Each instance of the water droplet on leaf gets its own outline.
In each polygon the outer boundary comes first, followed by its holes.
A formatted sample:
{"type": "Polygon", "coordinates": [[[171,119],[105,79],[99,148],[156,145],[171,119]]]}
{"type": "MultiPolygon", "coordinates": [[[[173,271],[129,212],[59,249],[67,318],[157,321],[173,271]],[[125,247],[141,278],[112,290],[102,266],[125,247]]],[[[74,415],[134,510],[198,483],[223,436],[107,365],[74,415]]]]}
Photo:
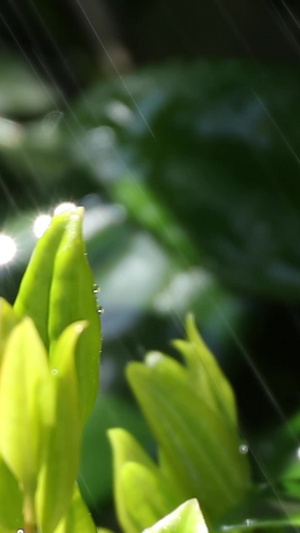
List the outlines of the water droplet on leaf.
{"type": "Polygon", "coordinates": [[[245,444],[241,444],[239,447],[239,452],[242,454],[247,454],[249,451],[249,449],[247,445],[245,444]]]}
{"type": "Polygon", "coordinates": [[[96,296],[98,294],[99,290],[99,286],[96,284],[94,284],[93,287],[93,292],[96,296]]]}

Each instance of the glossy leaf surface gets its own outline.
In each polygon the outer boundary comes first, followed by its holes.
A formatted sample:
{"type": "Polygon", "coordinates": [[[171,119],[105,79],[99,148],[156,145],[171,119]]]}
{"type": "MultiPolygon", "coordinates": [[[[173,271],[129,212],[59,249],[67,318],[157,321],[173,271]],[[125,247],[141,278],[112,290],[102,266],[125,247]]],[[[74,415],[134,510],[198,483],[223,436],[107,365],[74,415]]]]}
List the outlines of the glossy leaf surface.
{"type": "Polygon", "coordinates": [[[45,430],[41,402],[41,396],[43,388],[48,378],[47,354],[31,319],[26,318],[14,328],[7,342],[3,359],[0,378],[0,450],[5,461],[18,480],[22,483],[25,491],[33,497],[36,487],[38,473],[41,465],[45,440],[45,430]]]}
{"type": "MultiPolygon", "coordinates": [[[[84,327],[84,323],[76,323],[69,326],[60,337],[53,351],[51,363],[51,374],[54,397],[53,406],[53,423],[50,427],[45,451],[44,460],[39,477],[36,501],[38,521],[43,532],[52,533],[71,502],[75,480],[77,475],[79,464],[81,430],[78,385],[75,364],[75,355],[76,345],[84,327]]],[[[45,397],[44,402],[50,401],[45,397]]]]}
{"type": "Polygon", "coordinates": [[[134,462],[127,462],[123,467],[119,473],[120,479],[120,484],[128,515],[135,527],[137,533],[150,526],[172,511],[181,501],[180,495],[175,492],[180,492],[166,480],[161,472],[152,470],[141,464],[134,462]]]}
{"type": "Polygon", "coordinates": [[[14,307],[18,316],[28,315],[33,319],[41,337],[50,353],[50,359],[58,337],[69,324],[79,320],[88,320],[89,326],[79,341],[76,351],[76,367],[78,376],[81,407],[83,420],[87,418],[91,411],[97,395],[99,383],[99,374],[98,367],[101,342],[100,325],[95,295],[92,275],[87,261],[82,234],[83,207],[57,215],[53,218],[50,226],[37,245],[23,279],[14,307]]]}
{"type": "Polygon", "coordinates": [[[201,401],[205,401],[209,406],[217,412],[223,413],[228,419],[228,423],[237,428],[237,415],[234,395],[231,387],[213,355],[203,341],[197,330],[194,317],[190,314],[186,321],[187,340],[177,340],[173,342],[174,345],[183,356],[187,366],[191,387],[197,392],[201,401]]]}
{"type": "Polygon", "coordinates": [[[174,511],[165,517],[153,526],[145,530],[145,533],[207,533],[208,530],[206,525],[198,503],[196,499],[191,499],[181,505],[174,511]]]}
{"type": "Polygon", "coordinates": [[[126,533],[137,533],[136,525],[133,522],[127,508],[126,497],[126,487],[124,493],[124,488],[121,481],[122,470],[125,464],[129,462],[137,462],[152,470],[156,470],[155,464],[153,462],[136,440],[127,431],[118,428],[109,430],[108,435],[112,446],[114,458],[114,489],[115,501],[118,517],[120,524],[126,533]]]}
{"type": "Polygon", "coordinates": [[[187,499],[193,495],[197,496],[207,517],[211,521],[235,504],[249,489],[249,469],[247,458],[239,452],[239,437],[234,427],[221,412],[216,412],[204,399],[200,399],[193,385],[189,381],[187,372],[184,367],[169,357],[154,352],[147,357],[146,364],[132,363],[128,366],[127,375],[130,383],[162,451],[168,463],[168,468],[172,473],[172,480],[177,479],[177,483],[185,495],[187,499]]]}
{"type": "Polygon", "coordinates": [[[77,487],[75,488],[72,501],[69,509],[65,517],[61,520],[59,524],[55,530],[55,533],[95,533],[97,531],[90,514],[85,504],[82,499],[79,491],[77,487]]]}
{"type": "Polygon", "coordinates": [[[122,429],[113,429],[108,432],[113,451],[114,459],[114,476],[115,498],[119,521],[123,529],[127,532],[138,533],[164,516],[177,506],[181,500],[180,490],[175,486],[168,483],[163,474],[142,448],[138,442],[126,431],[122,429]]]}

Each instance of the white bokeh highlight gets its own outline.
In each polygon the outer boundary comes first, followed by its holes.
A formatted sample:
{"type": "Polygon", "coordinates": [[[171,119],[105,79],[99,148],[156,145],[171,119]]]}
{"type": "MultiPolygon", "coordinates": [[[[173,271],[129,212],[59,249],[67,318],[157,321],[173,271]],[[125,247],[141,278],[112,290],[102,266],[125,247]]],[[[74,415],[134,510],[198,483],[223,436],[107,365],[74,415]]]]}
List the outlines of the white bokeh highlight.
{"type": "Polygon", "coordinates": [[[60,204],[56,206],[56,207],[54,210],[54,215],[56,215],[62,213],[66,211],[73,210],[77,208],[77,205],[72,202],[64,202],[60,204]]]}
{"type": "Polygon", "coordinates": [[[51,222],[52,218],[50,215],[46,214],[42,214],[38,216],[34,222],[33,227],[33,232],[36,237],[39,238],[44,234],[51,222]]]}
{"type": "Polygon", "coordinates": [[[15,256],[17,251],[17,247],[16,243],[13,238],[9,236],[4,234],[0,234],[0,266],[5,265],[12,261],[13,260],[15,256]]]}

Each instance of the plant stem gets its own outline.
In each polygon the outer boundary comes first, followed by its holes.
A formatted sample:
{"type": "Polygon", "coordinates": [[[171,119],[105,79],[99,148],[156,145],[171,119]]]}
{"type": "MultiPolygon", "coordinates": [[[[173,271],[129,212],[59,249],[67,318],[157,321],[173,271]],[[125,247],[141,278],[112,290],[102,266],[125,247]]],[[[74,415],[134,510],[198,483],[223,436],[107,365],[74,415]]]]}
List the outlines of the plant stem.
{"type": "Polygon", "coordinates": [[[36,533],[36,529],[35,525],[30,524],[26,524],[28,525],[25,525],[24,529],[24,533],[36,533]]]}
{"type": "Polygon", "coordinates": [[[25,523],[24,529],[24,533],[36,533],[36,526],[35,513],[34,498],[30,493],[26,493],[28,494],[25,494],[23,511],[25,523]]]}

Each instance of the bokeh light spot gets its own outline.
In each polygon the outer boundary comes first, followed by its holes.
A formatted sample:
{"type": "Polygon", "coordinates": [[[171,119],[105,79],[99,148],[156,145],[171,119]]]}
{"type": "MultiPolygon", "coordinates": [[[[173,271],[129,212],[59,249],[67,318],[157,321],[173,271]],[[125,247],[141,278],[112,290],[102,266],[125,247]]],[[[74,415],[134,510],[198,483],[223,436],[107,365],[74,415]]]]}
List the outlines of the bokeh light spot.
{"type": "Polygon", "coordinates": [[[39,238],[43,235],[50,224],[51,220],[52,219],[50,215],[46,214],[42,214],[37,217],[33,225],[33,231],[36,237],[39,238]]]}
{"type": "Polygon", "coordinates": [[[54,215],[56,215],[66,211],[73,210],[77,208],[76,204],[75,204],[71,202],[64,202],[60,204],[54,209],[54,215]]]}
{"type": "Polygon", "coordinates": [[[4,265],[10,262],[15,256],[17,251],[17,247],[15,242],[14,239],[4,234],[0,234],[0,265],[4,265]]]}

